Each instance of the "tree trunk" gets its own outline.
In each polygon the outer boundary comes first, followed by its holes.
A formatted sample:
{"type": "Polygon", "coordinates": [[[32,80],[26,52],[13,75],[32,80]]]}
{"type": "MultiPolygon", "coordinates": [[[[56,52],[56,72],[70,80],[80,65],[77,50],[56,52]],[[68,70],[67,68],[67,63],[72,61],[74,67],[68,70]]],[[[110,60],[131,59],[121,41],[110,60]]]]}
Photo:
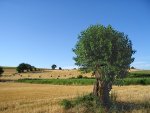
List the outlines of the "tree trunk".
{"type": "Polygon", "coordinates": [[[96,81],[96,82],[93,89],[93,94],[99,98],[97,99],[99,99],[101,104],[107,109],[109,109],[110,105],[110,100],[109,93],[111,89],[111,85],[106,81],[102,80],[102,75],[98,72],[95,73],[96,81]]]}

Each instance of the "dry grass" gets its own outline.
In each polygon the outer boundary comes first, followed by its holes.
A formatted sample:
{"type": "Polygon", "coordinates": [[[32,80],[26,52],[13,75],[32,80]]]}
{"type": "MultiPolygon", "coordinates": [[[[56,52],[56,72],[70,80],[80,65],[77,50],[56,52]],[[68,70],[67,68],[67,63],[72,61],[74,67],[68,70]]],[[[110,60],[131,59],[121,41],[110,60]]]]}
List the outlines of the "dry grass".
{"type": "Polygon", "coordinates": [[[7,75],[11,75],[18,72],[16,70],[15,68],[4,68],[4,73],[2,74],[7,75]]]}
{"type": "Polygon", "coordinates": [[[60,78],[64,79],[66,78],[77,77],[79,75],[90,77],[91,77],[92,74],[90,73],[86,73],[84,74],[77,70],[44,70],[40,72],[32,73],[22,73],[20,74],[16,73],[15,69],[5,69],[5,71],[3,75],[5,75],[0,79],[7,79],[14,80],[22,78],[41,78],[45,79],[56,78],[60,78]]]}
{"type": "MultiPolygon", "coordinates": [[[[66,98],[71,98],[84,94],[90,93],[92,90],[93,86],[70,86],[56,85],[34,84],[16,83],[0,83],[0,112],[3,113],[54,113],[63,112],[61,106],[59,106],[58,102],[63,99],[66,98]]],[[[120,87],[114,86],[112,91],[115,91],[118,96],[117,95],[117,100],[119,101],[129,103],[127,102],[137,103],[145,101],[150,101],[150,86],[124,86],[120,87]]],[[[140,110],[135,110],[132,112],[139,112],[143,112],[140,110]]]]}
{"type": "Polygon", "coordinates": [[[81,87],[73,86],[67,86],[49,85],[31,84],[12,83],[0,83],[0,112],[3,113],[45,113],[50,112],[48,113],[57,112],[55,111],[62,108],[58,105],[58,101],[65,98],[72,98],[78,95],[88,92],[90,92],[92,87],[80,86],[81,87]]]}
{"type": "MultiPolygon", "coordinates": [[[[24,78],[41,78],[45,79],[56,78],[60,78],[64,79],[66,78],[77,77],[78,75],[82,75],[83,77],[87,76],[85,77],[91,77],[92,73],[82,73],[78,70],[51,70],[45,69],[45,70],[43,69],[42,71],[33,73],[32,72],[28,73],[20,73],[22,74],[17,73],[16,69],[14,68],[4,68],[3,78],[2,76],[1,79],[5,79],[14,80],[24,78]]],[[[131,71],[129,72],[140,71],[137,69],[132,69],[128,71],[131,71]]]]}

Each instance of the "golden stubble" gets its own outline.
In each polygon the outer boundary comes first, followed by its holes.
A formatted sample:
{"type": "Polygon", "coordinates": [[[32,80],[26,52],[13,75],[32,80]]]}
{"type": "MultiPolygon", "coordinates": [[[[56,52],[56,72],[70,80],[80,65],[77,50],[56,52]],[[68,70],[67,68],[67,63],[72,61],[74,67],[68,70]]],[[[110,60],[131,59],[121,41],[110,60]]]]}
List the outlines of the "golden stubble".
{"type": "MultiPolygon", "coordinates": [[[[89,93],[93,91],[92,90],[93,86],[75,86],[55,85],[37,84],[19,83],[0,83],[0,113],[54,113],[63,112],[62,108],[59,104],[59,102],[63,99],[67,98],[69,99],[73,98],[77,96],[84,95],[89,93]]],[[[132,102],[136,103],[144,101],[150,101],[150,86],[142,86],[139,85],[135,86],[123,86],[119,87],[117,86],[113,86],[112,92],[115,92],[117,95],[117,101],[126,102],[132,102]]],[[[141,112],[136,110],[132,112],[141,112]]]]}

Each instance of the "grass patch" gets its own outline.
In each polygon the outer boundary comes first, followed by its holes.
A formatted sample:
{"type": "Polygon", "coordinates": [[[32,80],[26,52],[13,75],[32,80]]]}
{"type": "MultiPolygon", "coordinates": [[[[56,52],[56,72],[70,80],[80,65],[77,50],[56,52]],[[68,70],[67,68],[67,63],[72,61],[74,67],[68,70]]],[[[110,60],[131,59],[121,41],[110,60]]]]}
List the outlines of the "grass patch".
{"type": "Polygon", "coordinates": [[[141,78],[145,77],[143,78],[150,77],[150,70],[143,70],[145,71],[140,71],[130,72],[127,77],[130,78],[140,78],[143,77],[141,78]]]}
{"type": "Polygon", "coordinates": [[[94,84],[95,80],[96,79],[20,79],[16,81],[18,82],[31,83],[43,84],[47,84],[62,85],[90,85],[94,84]]]}
{"type": "Polygon", "coordinates": [[[123,79],[119,79],[115,80],[114,85],[150,85],[150,78],[127,78],[123,79]]]}
{"type": "MultiPolygon", "coordinates": [[[[47,84],[62,85],[93,85],[95,83],[95,79],[85,78],[80,79],[74,78],[75,79],[71,78],[73,79],[21,79],[17,80],[17,82],[30,83],[43,84],[47,84]]],[[[123,79],[117,79],[114,83],[114,85],[150,85],[150,78],[127,78],[123,79]]]]}
{"type": "Polygon", "coordinates": [[[150,79],[150,73],[129,73],[127,77],[130,78],[142,78],[140,77],[148,78],[149,77],[150,79]]]}
{"type": "Polygon", "coordinates": [[[147,112],[150,110],[150,102],[133,103],[123,102],[118,102],[116,101],[117,95],[114,93],[113,93],[110,95],[111,99],[111,106],[109,110],[110,111],[106,111],[103,106],[102,106],[100,101],[99,101],[97,97],[95,97],[92,93],[87,95],[81,96],[79,96],[73,99],[69,100],[67,100],[65,99],[61,101],[61,107],[62,105],[65,111],[65,113],[129,113],[133,111],[138,110],[142,111],[147,112]]]}

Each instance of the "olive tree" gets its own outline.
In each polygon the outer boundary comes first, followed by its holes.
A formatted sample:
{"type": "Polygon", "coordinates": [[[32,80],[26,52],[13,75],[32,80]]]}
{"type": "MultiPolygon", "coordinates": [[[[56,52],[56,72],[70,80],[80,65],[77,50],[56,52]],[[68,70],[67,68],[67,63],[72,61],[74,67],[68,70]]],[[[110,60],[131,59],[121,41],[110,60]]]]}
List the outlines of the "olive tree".
{"type": "Polygon", "coordinates": [[[110,25],[106,27],[102,25],[92,25],[85,30],[80,33],[78,37],[78,40],[73,51],[74,52],[76,56],[74,58],[76,66],[77,65],[83,70],[87,72],[91,71],[95,74],[96,82],[93,89],[93,94],[98,97],[100,101],[104,107],[109,108],[110,104],[109,92],[111,91],[113,82],[116,78],[122,78],[126,76],[130,67],[130,65],[134,60],[135,59],[131,56],[135,53],[135,50],[133,50],[131,40],[129,40],[128,36],[123,33],[116,30],[110,26],[110,25]]]}

